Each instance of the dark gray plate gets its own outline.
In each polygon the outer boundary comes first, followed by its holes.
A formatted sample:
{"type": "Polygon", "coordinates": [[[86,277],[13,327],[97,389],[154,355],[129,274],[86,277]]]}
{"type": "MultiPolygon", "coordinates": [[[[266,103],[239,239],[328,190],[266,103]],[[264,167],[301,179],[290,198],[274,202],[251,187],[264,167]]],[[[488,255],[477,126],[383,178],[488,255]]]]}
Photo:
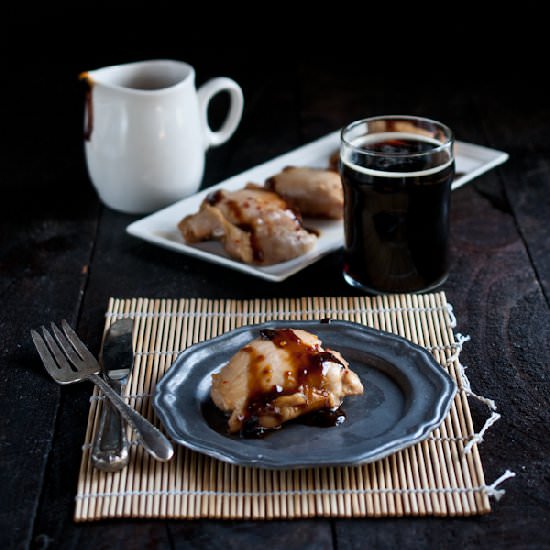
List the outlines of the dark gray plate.
{"type": "Polygon", "coordinates": [[[401,337],[349,322],[332,320],[328,323],[316,321],[278,321],[246,326],[205,342],[194,345],[180,354],[173,365],[157,386],[153,402],[155,410],[170,435],[175,441],[192,449],[231,463],[275,469],[337,465],[353,465],[377,460],[420,441],[441,423],[449,410],[457,385],[426,350],[401,337]],[[348,418],[342,425],[326,428],[291,423],[261,439],[246,439],[225,434],[226,419],[210,400],[211,374],[220,370],[239,349],[258,336],[261,328],[302,328],[319,336],[324,346],[339,351],[350,364],[351,369],[359,375],[364,385],[364,394],[345,398],[343,406],[348,418]]]}

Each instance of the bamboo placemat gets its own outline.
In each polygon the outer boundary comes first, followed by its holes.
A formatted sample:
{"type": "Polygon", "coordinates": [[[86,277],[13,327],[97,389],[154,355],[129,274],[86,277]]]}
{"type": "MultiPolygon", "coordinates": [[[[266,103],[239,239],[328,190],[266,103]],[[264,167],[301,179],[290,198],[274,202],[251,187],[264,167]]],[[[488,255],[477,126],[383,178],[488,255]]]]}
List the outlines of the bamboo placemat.
{"type": "Polygon", "coordinates": [[[402,295],[372,298],[362,297],[232,300],[188,299],[110,299],[105,330],[116,318],[134,317],[134,369],[126,389],[128,403],[158,425],[153,413],[151,396],[158,381],[176,358],[178,352],[193,344],[246,324],[258,323],[274,319],[319,319],[328,317],[353,321],[375,328],[396,333],[427,348],[456,381],[459,388],[447,418],[426,440],[374,463],[351,467],[331,467],[300,470],[276,471],[230,465],[178,446],[174,459],[168,463],[154,462],[137,444],[133,445],[129,466],[121,472],[112,474],[97,471],[90,465],[90,447],[98,421],[103,398],[97,389],[92,397],[76,497],[75,521],[85,521],[116,517],[265,519],[310,517],[459,516],[488,513],[491,509],[488,495],[496,493],[495,486],[486,486],[476,441],[482,439],[474,431],[467,397],[472,394],[458,358],[462,341],[453,334],[454,319],[444,292],[421,295],[402,295]]]}

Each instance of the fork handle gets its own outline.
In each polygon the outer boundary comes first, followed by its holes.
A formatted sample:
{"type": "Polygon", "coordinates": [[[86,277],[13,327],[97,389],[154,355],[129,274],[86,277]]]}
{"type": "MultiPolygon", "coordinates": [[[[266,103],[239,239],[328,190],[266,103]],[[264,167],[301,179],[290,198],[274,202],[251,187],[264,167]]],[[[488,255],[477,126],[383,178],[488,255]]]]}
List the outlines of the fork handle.
{"type": "Polygon", "coordinates": [[[174,453],[173,447],[169,440],[153,425],[135,410],[128,406],[116,391],[97,374],[90,374],[87,378],[98,386],[109,400],[114,407],[118,410],[125,420],[129,423],[139,436],[144,449],[156,459],[163,462],[171,459],[174,453]]]}

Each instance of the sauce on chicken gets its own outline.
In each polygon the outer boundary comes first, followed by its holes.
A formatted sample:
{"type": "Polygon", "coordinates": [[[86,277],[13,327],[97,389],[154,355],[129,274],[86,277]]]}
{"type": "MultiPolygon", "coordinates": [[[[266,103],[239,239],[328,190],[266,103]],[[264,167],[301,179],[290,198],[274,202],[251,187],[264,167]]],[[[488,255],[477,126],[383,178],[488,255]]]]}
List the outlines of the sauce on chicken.
{"type": "Polygon", "coordinates": [[[363,393],[363,387],[357,375],[350,370],[348,364],[338,352],[323,348],[320,340],[314,335],[303,330],[287,329],[268,329],[261,331],[260,336],[241,349],[218,374],[213,375],[211,396],[215,404],[223,411],[230,414],[228,428],[231,433],[239,432],[245,437],[261,437],[267,430],[279,428],[284,422],[303,416],[307,423],[318,425],[337,425],[345,421],[345,414],[339,409],[344,396],[363,393]]]}

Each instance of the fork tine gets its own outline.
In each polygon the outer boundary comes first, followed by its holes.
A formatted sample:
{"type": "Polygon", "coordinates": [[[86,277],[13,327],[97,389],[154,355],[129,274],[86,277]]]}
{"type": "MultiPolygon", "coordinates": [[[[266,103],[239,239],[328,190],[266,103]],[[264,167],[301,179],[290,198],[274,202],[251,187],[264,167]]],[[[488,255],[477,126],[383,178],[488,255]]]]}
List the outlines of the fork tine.
{"type": "Polygon", "coordinates": [[[37,331],[31,329],[31,335],[35,346],[45,367],[50,374],[58,369],[57,365],[48,348],[44,340],[37,331]]]}
{"type": "Polygon", "coordinates": [[[45,341],[57,364],[60,369],[65,369],[71,371],[71,367],[64,354],[59,347],[55,340],[48,331],[45,327],[42,327],[43,336],[45,341]]]}
{"type": "Polygon", "coordinates": [[[61,324],[67,338],[83,360],[87,362],[98,364],[97,360],[80,339],[73,329],[70,326],[64,318],[61,322],[61,324]]]}
{"type": "Polygon", "coordinates": [[[46,343],[40,334],[36,330],[31,330],[31,334],[35,347],[37,350],[47,371],[54,380],[58,380],[61,372],[48,347],[46,343]]]}
{"type": "Polygon", "coordinates": [[[52,321],[51,326],[52,330],[57,341],[61,347],[66,356],[73,365],[78,368],[82,361],[81,357],[77,353],[69,341],[56,325],[52,321]]]}

